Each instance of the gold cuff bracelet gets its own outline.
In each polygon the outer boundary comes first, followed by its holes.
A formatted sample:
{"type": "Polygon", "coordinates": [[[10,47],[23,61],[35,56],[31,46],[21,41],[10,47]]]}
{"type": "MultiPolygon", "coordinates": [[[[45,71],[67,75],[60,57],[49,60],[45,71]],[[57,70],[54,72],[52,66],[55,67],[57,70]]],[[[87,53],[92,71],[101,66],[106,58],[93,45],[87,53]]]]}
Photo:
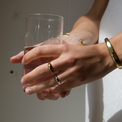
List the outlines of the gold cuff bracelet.
{"type": "Polygon", "coordinates": [[[119,69],[122,69],[122,64],[117,55],[115,51],[108,38],[105,38],[105,42],[109,51],[110,54],[116,65],[119,69]]]}

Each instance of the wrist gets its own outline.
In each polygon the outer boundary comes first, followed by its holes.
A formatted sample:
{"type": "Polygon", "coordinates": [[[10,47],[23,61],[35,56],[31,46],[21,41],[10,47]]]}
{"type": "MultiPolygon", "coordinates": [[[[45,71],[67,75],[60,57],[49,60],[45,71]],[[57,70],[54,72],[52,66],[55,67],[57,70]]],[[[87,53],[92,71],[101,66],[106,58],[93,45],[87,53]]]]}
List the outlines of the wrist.
{"type": "Polygon", "coordinates": [[[84,45],[89,45],[97,43],[99,32],[99,21],[95,20],[93,20],[93,18],[89,16],[85,16],[87,15],[80,17],[76,23],[75,23],[71,32],[70,31],[70,36],[76,36],[80,39],[83,40],[84,45]]]}
{"type": "MultiPolygon", "coordinates": [[[[105,63],[105,67],[108,69],[105,69],[111,71],[114,70],[116,67],[117,69],[118,63],[113,59],[117,57],[113,57],[116,55],[111,54],[111,53],[108,47],[105,42],[98,44],[98,49],[100,49],[101,54],[100,54],[102,58],[105,63]]],[[[116,54],[119,59],[116,60],[120,60],[120,64],[122,64],[122,33],[120,33],[115,36],[109,39],[110,43],[112,46],[114,50],[113,52],[116,54]]]]}
{"type": "Polygon", "coordinates": [[[122,64],[119,58],[118,59],[118,54],[117,56],[116,52],[113,47],[111,43],[108,38],[105,38],[105,42],[109,52],[111,56],[111,57],[115,63],[117,67],[117,68],[122,69],[122,64]]]}
{"type": "Polygon", "coordinates": [[[98,46],[97,47],[100,53],[101,59],[101,64],[105,65],[102,67],[105,67],[105,71],[108,73],[112,71],[117,68],[116,65],[111,56],[105,43],[105,42],[98,44],[98,46]]]}
{"type": "Polygon", "coordinates": [[[83,42],[83,40],[79,37],[75,35],[73,35],[69,33],[65,33],[63,36],[63,39],[66,43],[76,45],[84,45],[83,42]]]}

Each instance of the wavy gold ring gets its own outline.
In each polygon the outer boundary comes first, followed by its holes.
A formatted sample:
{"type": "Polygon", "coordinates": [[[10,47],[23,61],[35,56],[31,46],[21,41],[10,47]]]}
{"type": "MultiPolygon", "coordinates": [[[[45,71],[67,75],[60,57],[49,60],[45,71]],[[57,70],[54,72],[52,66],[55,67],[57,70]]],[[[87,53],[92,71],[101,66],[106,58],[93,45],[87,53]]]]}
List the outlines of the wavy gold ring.
{"type": "Polygon", "coordinates": [[[61,83],[61,82],[56,74],[55,76],[54,76],[56,81],[58,84],[59,86],[61,83]]]}

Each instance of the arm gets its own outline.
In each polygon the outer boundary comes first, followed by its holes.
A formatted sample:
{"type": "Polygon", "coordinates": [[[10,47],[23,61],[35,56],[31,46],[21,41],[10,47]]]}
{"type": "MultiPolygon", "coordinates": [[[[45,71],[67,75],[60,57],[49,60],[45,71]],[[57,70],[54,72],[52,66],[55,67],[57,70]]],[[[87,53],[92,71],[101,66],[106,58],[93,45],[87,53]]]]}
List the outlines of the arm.
{"type": "Polygon", "coordinates": [[[66,41],[70,42],[69,43],[73,42],[79,44],[80,44],[79,41],[80,40],[82,40],[84,44],[84,45],[88,45],[92,44],[97,43],[98,38],[99,34],[99,28],[100,22],[105,10],[109,0],[95,0],[95,1],[92,7],[89,12],[85,15],[79,18],[74,25],[72,29],[68,38],[66,38],[66,41]]]}

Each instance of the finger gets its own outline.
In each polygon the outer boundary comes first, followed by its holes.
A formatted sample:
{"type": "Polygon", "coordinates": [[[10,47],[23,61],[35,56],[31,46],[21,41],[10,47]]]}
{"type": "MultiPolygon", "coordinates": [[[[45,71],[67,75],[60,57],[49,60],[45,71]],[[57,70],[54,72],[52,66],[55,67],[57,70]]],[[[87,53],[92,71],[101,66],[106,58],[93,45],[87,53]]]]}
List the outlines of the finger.
{"type": "Polygon", "coordinates": [[[22,87],[23,92],[25,92],[25,90],[28,86],[26,86],[26,85],[22,87]]]}
{"type": "Polygon", "coordinates": [[[74,81],[68,80],[66,81],[60,85],[55,88],[54,88],[52,92],[55,94],[59,94],[63,92],[63,91],[67,91],[71,89],[79,86],[84,84],[85,83],[80,83],[76,81],[77,82],[74,81]]]}
{"type": "Polygon", "coordinates": [[[67,91],[73,88],[73,87],[70,83],[70,81],[68,81],[64,82],[63,84],[61,84],[55,88],[54,88],[52,92],[55,94],[61,94],[62,97],[65,97],[66,93],[63,91],[67,91]]]}
{"type": "MultiPolygon", "coordinates": [[[[48,63],[46,63],[44,64],[39,66],[33,70],[22,77],[21,82],[23,85],[30,84],[28,83],[35,82],[37,80],[41,82],[47,78],[48,78],[48,77],[51,73],[48,67],[48,63]]],[[[60,57],[56,59],[51,62],[53,68],[53,72],[61,72],[59,73],[63,72],[70,67],[71,67],[70,65],[72,64],[68,63],[72,61],[68,60],[67,60],[65,56],[64,57],[60,57]]],[[[70,75],[73,71],[69,69],[65,76],[62,76],[61,80],[62,79],[63,82],[63,79],[69,75],[70,72],[70,75]]]]}
{"type": "MultiPolygon", "coordinates": [[[[64,98],[70,94],[71,90],[67,90],[69,91],[65,91],[61,93],[60,94],[61,97],[64,98]]],[[[53,92],[53,91],[52,90],[52,92],[53,92]]]]}
{"type": "Polygon", "coordinates": [[[25,93],[25,89],[28,87],[24,86],[22,88],[25,93]]]}
{"type": "Polygon", "coordinates": [[[21,51],[20,53],[10,58],[10,61],[13,63],[21,63],[21,61],[24,55],[24,51],[21,51]]]}
{"type": "MultiPolygon", "coordinates": [[[[48,64],[46,63],[37,67],[33,70],[25,75],[23,77],[21,81],[24,86],[25,84],[41,78],[48,76],[50,73],[48,66],[48,64]]],[[[57,72],[57,71],[61,72],[67,70],[70,66],[71,68],[73,64],[74,66],[74,60],[72,59],[68,59],[70,58],[66,56],[68,55],[63,54],[65,55],[62,54],[60,57],[52,61],[51,62],[53,68],[53,72],[57,72]]]]}
{"type": "Polygon", "coordinates": [[[79,77],[82,77],[78,75],[80,74],[75,73],[77,74],[73,73],[75,72],[73,68],[70,68],[64,72],[60,73],[62,74],[57,75],[58,78],[61,82],[61,84],[54,88],[53,92],[56,94],[59,94],[65,91],[68,91],[73,88],[81,85],[85,83],[81,80],[81,78],[79,77]]]}
{"type": "MultiPolygon", "coordinates": [[[[41,100],[45,100],[46,99],[44,93],[43,95],[41,91],[40,93],[37,93],[37,97],[41,100]]],[[[25,93],[25,89],[27,88],[27,86],[23,86],[23,90],[25,93]]]]}
{"type": "Polygon", "coordinates": [[[43,100],[45,100],[46,99],[42,93],[42,92],[38,93],[37,94],[38,99],[43,100]]]}
{"type": "MultiPolygon", "coordinates": [[[[54,89],[49,89],[45,90],[41,92],[46,99],[52,100],[56,100],[60,98],[60,97],[64,98],[70,94],[71,90],[65,91],[60,94],[61,95],[57,94],[55,94],[51,91],[54,89]]],[[[38,95],[39,97],[39,93],[37,93],[38,95]]]]}
{"type": "Polygon", "coordinates": [[[38,83],[40,81],[41,82],[47,78],[51,76],[51,74],[48,68],[47,64],[48,63],[44,64],[40,66],[39,66],[33,70],[22,77],[21,82],[23,85],[31,84],[32,83],[37,81],[38,83]]]}
{"type": "Polygon", "coordinates": [[[50,88],[56,86],[57,84],[56,79],[55,81],[54,77],[51,77],[46,80],[40,83],[34,84],[36,85],[26,87],[25,92],[28,94],[32,94],[37,93],[50,88]]]}
{"type": "MultiPolygon", "coordinates": [[[[26,87],[25,92],[28,94],[32,94],[40,92],[46,89],[48,89],[52,87],[59,87],[56,85],[60,85],[57,83],[57,81],[54,76],[53,76],[49,78],[44,80],[45,81],[39,82],[36,84],[35,85],[26,87]]],[[[62,87],[64,88],[58,91],[57,92],[60,93],[68,90],[76,86],[75,85],[72,81],[68,80],[70,81],[65,81],[60,84],[65,84],[65,82],[69,82],[67,86],[66,84],[65,87],[62,87]]],[[[64,79],[65,75],[59,75],[59,76],[61,80],[64,79]]],[[[62,98],[66,96],[67,93],[63,93],[65,94],[62,94],[62,98]]],[[[67,74],[66,72],[65,74],[67,74]]],[[[54,93],[56,94],[56,92],[54,93]]]]}
{"type": "Polygon", "coordinates": [[[42,91],[42,93],[45,97],[46,99],[53,100],[57,100],[57,99],[61,97],[59,96],[61,95],[52,93],[52,89],[49,89],[42,91]]]}
{"type": "Polygon", "coordinates": [[[53,94],[51,91],[51,89],[46,89],[48,90],[45,90],[41,92],[37,93],[37,95],[38,99],[43,100],[47,99],[52,100],[57,100],[58,99],[60,95],[58,94],[53,94]]]}
{"type": "Polygon", "coordinates": [[[62,45],[64,44],[60,45],[48,45],[44,46],[46,45],[42,46],[38,46],[34,48],[24,55],[22,62],[24,64],[26,64],[33,60],[37,59],[41,57],[57,57],[61,54],[62,50],[62,45]]]}
{"type": "MultiPolygon", "coordinates": [[[[39,66],[34,69],[33,70],[22,77],[21,82],[24,86],[25,85],[38,79],[40,79],[40,81],[44,80],[46,76],[47,78],[51,73],[48,67],[48,63],[46,63],[44,64],[39,66]]],[[[61,71],[62,69],[67,67],[68,66],[65,62],[63,67],[62,67],[64,60],[63,62],[63,58],[62,60],[59,58],[60,59],[56,59],[51,62],[51,63],[53,67],[53,72],[57,72],[59,68],[61,71]]]]}

